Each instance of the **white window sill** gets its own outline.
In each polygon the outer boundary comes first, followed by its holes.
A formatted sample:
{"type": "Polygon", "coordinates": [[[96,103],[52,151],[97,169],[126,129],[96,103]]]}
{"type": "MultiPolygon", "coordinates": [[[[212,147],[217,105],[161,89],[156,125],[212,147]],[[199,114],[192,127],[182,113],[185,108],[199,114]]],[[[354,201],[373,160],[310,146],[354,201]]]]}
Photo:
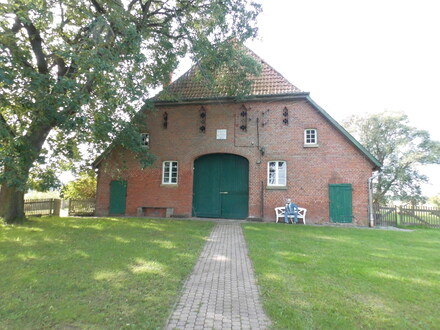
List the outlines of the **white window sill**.
{"type": "Polygon", "coordinates": [[[288,189],[287,186],[268,186],[270,185],[266,186],[266,189],[269,190],[286,190],[288,189]]]}
{"type": "Polygon", "coordinates": [[[315,148],[319,147],[319,144],[304,144],[304,148],[315,148]]]}
{"type": "Polygon", "coordinates": [[[163,183],[159,186],[164,187],[170,187],[168,188],[178,187],[178,184],[176,183],[169,184],[167,183],[163,183]]]}

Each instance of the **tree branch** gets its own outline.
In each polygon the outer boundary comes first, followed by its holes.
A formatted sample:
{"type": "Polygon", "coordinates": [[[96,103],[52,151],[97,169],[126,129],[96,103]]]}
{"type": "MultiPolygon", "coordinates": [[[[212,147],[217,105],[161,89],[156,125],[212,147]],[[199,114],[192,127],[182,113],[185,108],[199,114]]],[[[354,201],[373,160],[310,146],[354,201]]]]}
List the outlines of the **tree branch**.
{"type": "MultiPolygon", "coordinates": [[[[24,57],[24,56],[17,50],[21,48],[17,45],[15,37],[5,39],[1,43],[4,48],[9,50],[10,54],[15,60],[19,62],[24,66],[30,69],[35,70],[31,63],[28,62],[24,57]],[[4,41],[7,40],[7,42],[4,41]]],[[[17,16],[13,25],[11,29],[11,31],[14,35],[18,33],[23,27],[23,26],[17,16]]]]}
{"type": "Polygon", "coordinates": [[[96,10],[97,12],[101,14],[105,14],[106,12],[106,10],[95,0],[91,0],[91,2],[93,6],[96,10]]]}
{"type": "Polygon", "coordinates": [[[25,28],[27,30],[32,49],[37,61],[38,72],[42,74],[48,74],[48,65],[46,60],[46,56],[44,53],[42,45],[43,43],[40,33],[32,23],[30,21],[25,23],[21,22],[25,28]]]}
{"type": "Polygon", "coordinates": [[[7,122],[1,113],[0,114],[0,126],[3,126],[6,130],[10,136],[15,137],[16,135],[12,128],[11,127],[7,122]]]}
{"type": "Polygon", "coordinates": [[[15,35],[23,26],[17,16],[14,21],[14,23],[11,29],[11,30],[15,35]]]}
{"type": "Polygon", "coordinates": [[[55,62],[58,68],[58,72],[57,74],[59,78],[65,76],[68,70],[65,63],[64,59],[56,55],[54,55],[55,59],[55,62]]]}
{"type": "Polygon", "coordinates": [[[152,29],[151,32],[155,32],[154,33],[163,35],[170,39],[177,40],[179,40],[185,36],[183,34],[173,35],[169,33],[165,32],[162,30],[160,30],[152,29]]]}
{"type": "Polygon", "coordinates": [[[130,12],[136,2],[138,2],[138,0],[132,0],[128,5],[128,11],[130,12]]]}
{"type": "Polygon", "coordinates": [[[153,0],[148,0],[143,6],[141,2],[142,12],[142,22],[146,19],[148,12],[149,12],[152,1],[153,0]]]}
{"type": "MultiPolygon", "coordinates": [[[[59,124],[64,120],[69,117],[70,117],[76,113],[76,107],[69,107],[71,108],[67,108],[59,113],[60,116],[58,116],[59,120],[58,120],[57,124],[59,124]]],[[[93,86],[95,82],[95,78],[92,77],[87,80],[82,87],[82,91],[88,94],[91,94],[93,90],[93,86]]]]}

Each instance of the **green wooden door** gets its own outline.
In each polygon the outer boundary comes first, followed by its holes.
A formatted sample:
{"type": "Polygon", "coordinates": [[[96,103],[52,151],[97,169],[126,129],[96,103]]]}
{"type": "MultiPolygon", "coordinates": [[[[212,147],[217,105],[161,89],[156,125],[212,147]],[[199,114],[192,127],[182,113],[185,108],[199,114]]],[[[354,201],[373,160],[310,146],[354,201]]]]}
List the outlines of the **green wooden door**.
{"type": "Polygon", "coordinates": [[[249,186],[248,181],[249,165],[247,159],[240,156],[229,154],[213,154],[199,157],[194,164],[193,206],[193,215],[200,217],[212,217],[238,219],[248,218],[248,204],[249,186]]]}
{"type": "Polygon", "coordinates": [[[330,218],[331,222],[342,223],[352,223],[352,184],[330,184],[329,187],[330,213],[330,218]]]}
{"type": "Polygon", "coordinates": [[[126,205],[127,185],[127,181],[111,181],[110,186],[110,199],[109,214],[114,215],[125,214],[126,205]]]}

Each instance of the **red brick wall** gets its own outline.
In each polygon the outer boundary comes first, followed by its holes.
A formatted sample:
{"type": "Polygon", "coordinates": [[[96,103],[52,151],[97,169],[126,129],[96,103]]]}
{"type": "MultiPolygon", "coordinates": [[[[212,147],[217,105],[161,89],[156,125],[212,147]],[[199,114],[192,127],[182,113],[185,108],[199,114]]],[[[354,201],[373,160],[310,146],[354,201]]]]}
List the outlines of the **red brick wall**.
{"type": "Polygon", "coordinates": [[[206,121],[206,133],[199,133],[199,115],[200,105],[185,105],[160,107],[146,119],[150,136],[150,150],[157,158],[150,168],[142,170],[129,152],[116,148],[110,154],[99,166],[97,201],[97,215],[108,215],[110,180],[115,179],[124,179],[128,181],[126,215],[135,215],[138,206],[174,207],[174,215],[191,216],[192,198],[193,166],[195,159],[202,155],[213,153],[229,153],[243,156],[249,160],[249,217],[262,218],[262,190],[264,202],[264,221],[274,221],[274,207],[283,205],[286,198],[290,198],[301,207],[309,209],[306,218],[308,222],[320,223],[329,221],[328,184],[349,183],[353,185],[353,208],[354,222],[366,224],[368,201],[367,179],[371,176],[373,165],[354,146],[305,100],[287,101],[255,102],[247,103],[247,132],[240,131],[242,103],[204,105],[207,114],[206,121]],[[267,163],[272,160],[282,160],[287,162],[287,187],[283,189],[267,189],[267,163]],[[174,186],[161,185],[162,161],[175,160],[179,162],[178,185],[174,186]],[[304,131],[307,127],[318,129],[318,148],[304,147],[304,131]],[[227,129],[227,140],[216,140],[216,129],[227,129]],[[162,128],[162,115],[165,110],[168,114],[168,129],[162,128]],[[289,124],[284,125],[283,108],[287,107],[289,114],[289,124]],[[264,156],[259,150],[258,145],[265,148],[264,156]]]}

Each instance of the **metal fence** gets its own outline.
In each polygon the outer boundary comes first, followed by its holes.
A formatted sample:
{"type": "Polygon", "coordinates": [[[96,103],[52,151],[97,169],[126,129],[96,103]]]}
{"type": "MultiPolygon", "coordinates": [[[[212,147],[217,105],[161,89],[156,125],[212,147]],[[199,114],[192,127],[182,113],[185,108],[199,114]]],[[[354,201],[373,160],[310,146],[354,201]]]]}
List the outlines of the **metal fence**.
{"type": "Polygon", "coordinates": [[[421,206],[384,206],[374,205],[374,216],[376,225],[395,226],[399,225],[404,226],[408,226],[412,225],[419,226],[425,226],[437,228],[440,228],[440,209],[436,208],[421,206]]]}
{"type": "Polygon", "coordinates": [[[58,199],[29,199],[24,201],[24,212],[26,216],[36,216],[51,215],[60,216],[60,209],[61,201],[58,199]]]}
{"type": "Polygon", "coordinates": [[[80,200],[70,199],[69,202],[68,215],[71,216],[89,216],[94,215],[96,202],[95,204],[95,199],[84,199],[80,200]]]}

